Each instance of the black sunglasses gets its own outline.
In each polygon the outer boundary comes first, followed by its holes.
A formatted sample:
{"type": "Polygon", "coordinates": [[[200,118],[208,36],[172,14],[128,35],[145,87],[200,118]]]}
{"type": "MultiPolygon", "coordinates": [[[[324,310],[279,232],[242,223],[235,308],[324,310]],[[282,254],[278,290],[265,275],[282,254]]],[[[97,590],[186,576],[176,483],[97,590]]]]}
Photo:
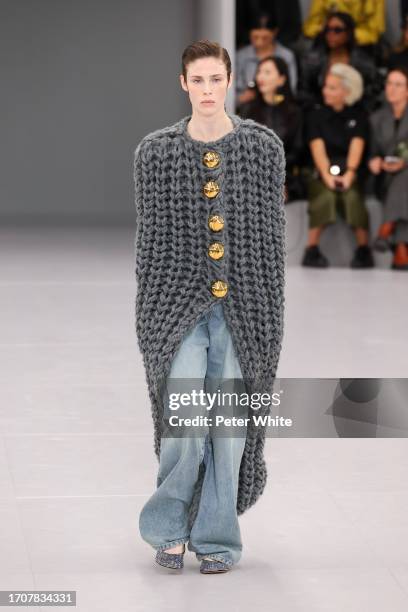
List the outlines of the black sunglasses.
{"type": "Polygon", "coordinates": [[[331,26],[327,26],[324,28],[324,32],[326,33],[331,32],[338,34],[345,32],[348,29],[345,27],[337,26],[329,27],[331,26]]]}

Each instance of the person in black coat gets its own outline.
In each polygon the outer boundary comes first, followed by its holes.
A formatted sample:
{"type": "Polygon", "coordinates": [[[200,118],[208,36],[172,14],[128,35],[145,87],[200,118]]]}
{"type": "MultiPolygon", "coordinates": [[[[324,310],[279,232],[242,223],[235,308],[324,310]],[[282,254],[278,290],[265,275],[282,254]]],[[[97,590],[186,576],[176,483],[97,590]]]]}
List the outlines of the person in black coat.
{"type": "Polygon", "coordinates": [[[355,68],[362,76],[364,85],[363,95],[360,103],[367,111],[371,111],[378,107],[384,80],[370,56],[356,46],[355,37],[355,22],[349,14],[341,12],[332,12],[328,17],[323,30],[316,39],[312,50],[305,54],[301,62],[297,99],[304,109],[309,110],[317,103],[323,104],[322,91],[325,80],[325,76],[333,63],[339,63],[348,64],[355,68]]]}
{"type": "Polygon", "coordinates": [[[388,62],[388,69],[390,70],[402,67],[408,70],[408,15],[407,13],[401,26],[402,32],[401,40],[398,45],[394,48],[393,52],[390,56],[388,62]]]}
{"type": "Polygon", "coordinates": [[[305,191],[299,171],[298,163],[303,146],[302,131],[303,131],[301,110],[295,101],[290,85],[288,67],[285,61],[281,57],[271,56],[259,61],[255,77],[255,98],[238,106],[237,113],[244,118],[250,118],[274,130],[284,143],[286,162],[286,187],[287,201],[305,198],[305,191]]]}
{"type": "Polygon", "coordinates": [[[252,22],[255,16],[267,11],[273,18],[278,28],[277,38],[281,44],[290,47],[298,40],[302,33],[302,14],[299,0],[236,0],[237,44],[238,48],[249,43],[248,34],[248,23],[252,22]]]}

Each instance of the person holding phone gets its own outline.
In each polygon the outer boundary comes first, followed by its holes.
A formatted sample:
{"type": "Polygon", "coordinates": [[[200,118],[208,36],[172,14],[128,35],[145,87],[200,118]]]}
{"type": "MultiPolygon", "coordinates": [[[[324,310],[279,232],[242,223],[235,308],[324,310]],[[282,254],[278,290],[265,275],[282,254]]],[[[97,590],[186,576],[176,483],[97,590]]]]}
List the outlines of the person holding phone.
{"type": "Polygon", "coordinates": [[[394,252],[391,268],[397,270],[408,270],[408,69],[404,67],[399,67],[389,71],[386,79],[385,90],[385,102],[383,106],[370,116],[371,131],[370,150],[368,165],[371,172],[377,177],[376,186],[376,194],[384,205],[383,216],[383,222],[379,230],[374,246],[378,250],[383,251],[389,248],[394,252]]]}
{"type": "Polygon", "coordinates": [[[368,242],[368,214],[365,206],[362,182],[362,163],[368,132],[368,123],[364,111],[356,105],[363,93],[363,81],[359,72],[349,65],[338,63],[332,65],[326,75],[323,90],[324,105],[318,105],[306,116],[306,135],[314,167],[308,182],[308,203],[309,225],[308,242],[301,265],[313,267],[327,267],[329,263],[327,257],[319,250],[319,242],[322,231],[327,225],[336,222],[338,210],[355,232],[357,246],[350,264],[351,268],[371,268],[374,264],[372,254],[368,242]]]}

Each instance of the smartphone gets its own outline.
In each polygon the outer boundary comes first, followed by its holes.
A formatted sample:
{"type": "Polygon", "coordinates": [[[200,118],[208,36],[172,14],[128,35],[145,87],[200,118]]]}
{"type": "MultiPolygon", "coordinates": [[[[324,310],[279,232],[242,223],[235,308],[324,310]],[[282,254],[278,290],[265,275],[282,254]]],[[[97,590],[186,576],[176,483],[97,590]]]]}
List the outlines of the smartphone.
{"type": "Polygon", "coordinates": [[[399,163],[401,158],[400,158],[396,156],[385,156],[384,159],[385,162],[388,163],[392,164],[395,163],[399,163]]]}

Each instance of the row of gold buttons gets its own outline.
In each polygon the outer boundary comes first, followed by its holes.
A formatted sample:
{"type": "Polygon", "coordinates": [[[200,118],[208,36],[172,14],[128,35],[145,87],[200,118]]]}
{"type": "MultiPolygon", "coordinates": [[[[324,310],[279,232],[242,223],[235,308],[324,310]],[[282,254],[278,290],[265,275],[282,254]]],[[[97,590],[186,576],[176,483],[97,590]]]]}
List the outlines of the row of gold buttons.
{"type": "MultiPolygon", "coordinates": [[[[210,169],[218,167],[220,160],[220,156],[218,152],[214,151],[207,151],[203,156],[203,164],[210,169]]],[[[224,297],[228,290],[228,284],[224,281],[220,280],[216,280],[211,283],[211,292],[216,297],[224,297]]],[[[212,242],[208,248],[208,254],[212,259],[217,260],[221,259],[224,255],[224,245],[220,242],[212,242]]],[[[222,230],[224,226],[224,220],[222,216],[216,214],[210,216],[208,220],[208,227],[214,232],[218,232],[222,230]]],[[[207,198],[212,199],[218,195],[220,188],[216,181],[208,181],[203,188],[203,193],[207,198]]]]}

